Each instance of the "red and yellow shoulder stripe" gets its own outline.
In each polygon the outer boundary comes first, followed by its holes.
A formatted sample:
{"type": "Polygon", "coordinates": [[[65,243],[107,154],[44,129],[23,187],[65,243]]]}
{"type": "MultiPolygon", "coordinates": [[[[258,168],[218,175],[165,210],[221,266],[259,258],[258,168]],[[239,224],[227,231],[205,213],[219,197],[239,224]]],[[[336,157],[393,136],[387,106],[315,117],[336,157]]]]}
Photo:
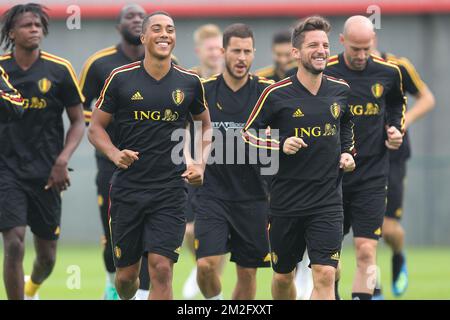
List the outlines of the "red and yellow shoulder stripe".
{"type": "Polygon", "coordinates": [[[258,82],[261,83],[271,85],[275,83],[275,81],[262,76],[258,76],[258,82]]]}
{"type": "Polygon", "coordinates": [[[220,73],[215,75],[214,75],[206,79],[202,78],[201,77],[202,81],[203,84],[211,82],[217,80],[220,75],[220,73]]]}
{"type": "Polygon", "coordinates": [[[194,76],[200,79],[200,76],[198,75],[196,71],[186,69],[176,64],[173,64],[174,69],[176,69],[176,70],[181,72],[187,74],[194,76]]]}
{"type": "Polygon", "coordinates": [[[399,70],[398,66],[395,64],[387,61],[381,57],[377,56],[378,55],[371,54],[372,60],[377,63],[388,66],[389,67],[399,70]]]}
{"type": "Polygon", "coordinates": [[[98,51],[89,57],[84,64],[82,70],[80,74],[80,86],[82,90],[83,88],[86,80],[87,74],[90,68],[94,62],[103,57],[111,55],[117,53],[117,49],[116,46],[111,46],[109,47],[108,47],[98,51]]]}
{"type": "Polygon", "coordinates": [[[268,139],[260,138],[252,134],[249,129],[252,124],[258,116],[266,100],[270,93],[278,89],[288,86],[292,84],[291,78],[287,78],[283,80],[273,84],[264,89],[255,106],[248,120],[243,129],[242,135],[245,142],[256,147],[261,148],[277,150],[279,149],[279,141],[275,139],[268,139]]]}
{"type": "Polygon", "coordinates": [[[336,64],[340,62],[339,61],[338,55],[334,55],[328,58],[327,66],[331,66],[336,64]]]}
{"type": "Polygon", "coordinates": [[[102,105],[103,105],[105,92],[106,92],[111,82],[116,75],[125,72],[140,68],[141,62],[142,61],[138,61],[133,63],[122,66],[114,69],[110,74],[106,80],[103,88],[97,101],[95,105],[95,108],[101,109],[102,105]]]}
{"type": "Polygon", "coordinates": [[[337,83],[347,86],[349,88],[350,88],[349,84],[345,81],[346,80],[340,79],[327,75],[324,74],[324,77],[328,79],[327,80],[337,83]]]}
{"type": "Polygon", "coordinates": [[[76,74],[70,62],[67,60],[55,55],[48,53],[44,51],[41,51],[41,58],[48,61],[64,66],[68,71],[70,75],[82,102],[84,102],[85,99],[82,93],[78,83],[76,74]]]}
{"type": "Polygon", "coordinates": [[[374,62],[380,64],[387,66],[394,69],[398,72],[400,79],[400,84],[402,92],[403,92],[402,83],[403,83],[402,74],[400,68],[395,64],[388,62],[381,57],[371,54],[371,56],[374,62]]]}
{"type": "Polygon", "coordinates": [[[182,73],[183,73],[194,76],[195,77],[200,81],[200,84],[202,89],[202,93],[203,97],[202,96],[203,102],[203,104],[206,109],[208,109],[208,106],[205,93],[205,89],[204,89],[202,80],[198,74],[197,73],[190,70],[188,70],[179,66],[180,65],[173,64],[174,69],[182,73]]]}
{"type": "Polygon", "coordinates": [[[257,117],[269,94],[274,91],[281,88],[292,84],[291,78],[287,78],[283,80],[273,84],[264,89],[264,90],[258,100],[247,122],[244,127],[244,130],[247,130],[251,125],[255,119],[257,117]]]}
{"type": "Polygon", "coordinates": [[[3,81],[6,85],[7,87],[11,89],[11,93],[7,93],[3,91],[0,91],[0,94],[1,98],[5,100],[10,102],[11,104],[19,106],[23,106],[24,101],[19,92],[10,84],[7,73],[4,70],[0,65],[0,75],[1,79],[0,81],[3,81]]]}
{"type": "Polygon", "coordinates": [[[12,53],[10,52],[8,53],[6,53],[2,55],[0,55],[0,61],[2,61],[7,60],[12,58],[12,53]]]}

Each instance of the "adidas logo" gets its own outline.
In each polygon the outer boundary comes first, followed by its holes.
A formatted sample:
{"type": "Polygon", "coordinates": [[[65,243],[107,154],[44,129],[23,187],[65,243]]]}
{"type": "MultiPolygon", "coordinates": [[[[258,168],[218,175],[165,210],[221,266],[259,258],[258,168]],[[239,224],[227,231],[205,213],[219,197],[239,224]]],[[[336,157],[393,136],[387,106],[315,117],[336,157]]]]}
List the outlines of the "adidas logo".
{"type": "Polygon", "coordinates": [[[297,109],[293,114],[292,116],[295,118],[302,117],[304,116],[303,112],[299,109],[301,108],[297,108],[297,109]]]}
{"type": "Polygon", "coordinates": [[[381,236],[382,232],[381,228],[378,228],[378,229],[374,231],[374,234],[378,236],[381,236]]]}
{"type": "Polygon", "coordinates": [[[131,100],[143,100],[143,98],[139,91],[137,91],[131,98],[131,100]]]}
{"type": "Polygon", "coordinates": [[[340,254],[341,253],[337,252],[331,256],[331,259],[334,260],[339,261],[340,259],[340,254]]]}

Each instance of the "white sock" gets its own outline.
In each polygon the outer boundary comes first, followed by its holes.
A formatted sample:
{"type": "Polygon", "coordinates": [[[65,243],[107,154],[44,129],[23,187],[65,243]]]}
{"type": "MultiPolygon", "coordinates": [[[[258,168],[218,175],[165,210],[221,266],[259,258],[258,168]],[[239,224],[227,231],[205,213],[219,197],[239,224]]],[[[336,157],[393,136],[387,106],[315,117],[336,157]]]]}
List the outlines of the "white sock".
{"type": "Polygon", "coordinates": [[[218,295],[208,298],[205,298],[205,300],[223,300],[223,296],[221,291],[218,295]]]}
{"type": "Polygon", "coordinates": [[[309,267],[310,261],[306,251],[302,260],[297,266],[297,271],[295,281],[296,286],[297,290],[297,299],[302,300],[309,300],[311,296],[313,288],[312,271],[309,267]]]}
{"type": "Polygon", "coordinates": [[[137,300],[137,292],[132,298],[128,299],[124,299],[120,298],[120,297],[119,295],[119,300],[137,300]]]}
{"type": "Polygon", "coordinates": [[[138,289],[135,296],[136,300],[147,300],[149,295],[149,290],[138,289]]]}
{"type": "Polygon", "coordinates": [[[114,287],[115,287],[115,272],[113,273],[107,272],[106,281],[114,287]]]}
{"type": "Polygon", "coordinates": [[[183,286],[182,295],[183,293],[183,298],[188,299],[193,299],[200,291],[200,290],[197,283],[197,269],[198,268],[194,267],[191,272],[189,276],[185,282],[183,286]]]}

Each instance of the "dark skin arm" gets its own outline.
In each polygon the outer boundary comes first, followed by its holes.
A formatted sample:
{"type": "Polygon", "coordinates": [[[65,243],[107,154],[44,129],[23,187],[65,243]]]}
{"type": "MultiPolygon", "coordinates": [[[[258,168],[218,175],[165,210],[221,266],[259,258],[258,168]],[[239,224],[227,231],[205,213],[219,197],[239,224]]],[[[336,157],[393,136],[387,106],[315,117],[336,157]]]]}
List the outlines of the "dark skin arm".
{"type": "Polygon", "coordinates": [[[120,169],[128,169],[138,158],[139,153],[134,151],[125,149],[121,150],[114,146],[106,130],[107,127],[112,120],[112,115],[99,109],[94,109],[92,116],[91,123],[88,130],[88,138],[92,145],[106,156],[120,169]]]}
{"type": "Polygon", "coordinates": [[[85,128],[82,104],[80,104],[67,108],[66,109],[67,114],[70,121],[70,126],[66,136],[64,148],[57,158],[53,166],[45,188],[47,190],[52,188],[59,192],[66,190],[70,185],[70,180],[67,166],[72,155],[82,140],[85,128]]]}

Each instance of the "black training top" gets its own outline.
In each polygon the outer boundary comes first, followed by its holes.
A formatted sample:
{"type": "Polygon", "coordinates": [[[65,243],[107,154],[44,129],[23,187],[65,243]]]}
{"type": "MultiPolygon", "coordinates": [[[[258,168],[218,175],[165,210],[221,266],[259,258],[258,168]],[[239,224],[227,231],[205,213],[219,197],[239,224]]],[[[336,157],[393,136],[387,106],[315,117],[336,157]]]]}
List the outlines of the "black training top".
{"type": "Polygon", "coordinates": [[[241,138],[241,131],[253,107],[256,103],[260,95],[266,87],[274,83],[272,81],[252,75],[248,75],[248,80],[244,86],[235,92],[227,85],[222,74],[204,81],[207,102],[210,107],[210,115],[215,138],[209,162],[214,162],[206,166],[204,185],[198,190],[198,194],[204,194],[226,200],[237,201],[267,199],[267,184],[261,177],[258,164],[249,158],[248,147],[241,138]]]}
{"type": "Polygon", "coordinates": [[[2,67],[0,67],[0,122],[7,122],[13,119],[17,119],[21,117],[23,113],[23,107],[24,101],[20,94],[10,83],[8,79],[8,76],[2,67]]]}
{"type": "Polygon", "coordinates": [[[13,172],[17,177],[24,179],[47,179],[56,159],[63,149],[64,141],[64,130],[62,114],[65,108],[78,106],[84,99],[78,84],[76,76],[70,62],[57,56],[41,51],[38,60],[27,70],[22,70],[11,53],[0,56],[0,65],[8,73],[10,82],[21,94],[24,99],[24,113],[22,119],[5,124],[0,124],[0,143],[2,147],[0,155],[0,170],[6,168],[13,172]]]}
{"type": "Polygon", "coordinates": [[[244,139],[250,144],[260,148],[281,149],[286,139],[293,136],[301,138],[309,146],[300,150],[294,155],[288,155],[281,151],[279,153],[280,159],[279,170],[272,180],[270,199],[271,214],[281,216],[299,216],[313,214],[342,212],[342,193],[340,185],[340,172],[339,165],[341,152],[354,153],[354,148],[351,115],[347,102],[350,91],[349,86],[343,81],[328,77],[323,75],[320,89],[316,95],[311,94],[299,81],[296,74],[288,78],[268,87],[260,97],[243,131],[244,139]],[[274,134],[269,140],[256,136],[252,129],[261,129],[271,126],[272,131],[278,128],[280,139],[276,140],[274,134]]]}
{"type": "Polygon", "coordinates": [[[199,77],[194,73],[173,64],[167,74],[161,80],[156,80],[148,74],[144,67],[143,62],[140,61],[114,69],[106,81],[96,105],[98,109],[114,115],[115,129],[115,141],[119,149],[127,149],[139,152],[139,159],[127,170],[116,169],[112,181],[113,185],[129,188],[167,188],[184,186],[184,182],[181,176],[186,166],[182,163],[178,164],[172,161],[172,153],[180,141],[172,141],[171,136],[176,129],[184,130],[189,113],[196,115],[206,110],[207,106],[205,99],[203,86],[199,77]]]}
{"type": "Polygon", "coordinates": [[[384,185],[388,172],[388,153],[384,142],[387,138],[385,125],[394,126],[402,132],[404,125],[405,102],[401,82],[401,73],[398,67],[385,61],[381,58],[374,56],[369,57],[365,70],[358,71],[352,70],[345,63],[343,54],[329,58],[325,74],[345,80],[351,86],[351,93],[349,99],[350,109],[353,115],[355,127],[355,137],[357,154],[355,171],[345,176],[343,184],[344,188],[361,190],[361,183],[365,183],[366,187],[376,187],[384,185]]]}

